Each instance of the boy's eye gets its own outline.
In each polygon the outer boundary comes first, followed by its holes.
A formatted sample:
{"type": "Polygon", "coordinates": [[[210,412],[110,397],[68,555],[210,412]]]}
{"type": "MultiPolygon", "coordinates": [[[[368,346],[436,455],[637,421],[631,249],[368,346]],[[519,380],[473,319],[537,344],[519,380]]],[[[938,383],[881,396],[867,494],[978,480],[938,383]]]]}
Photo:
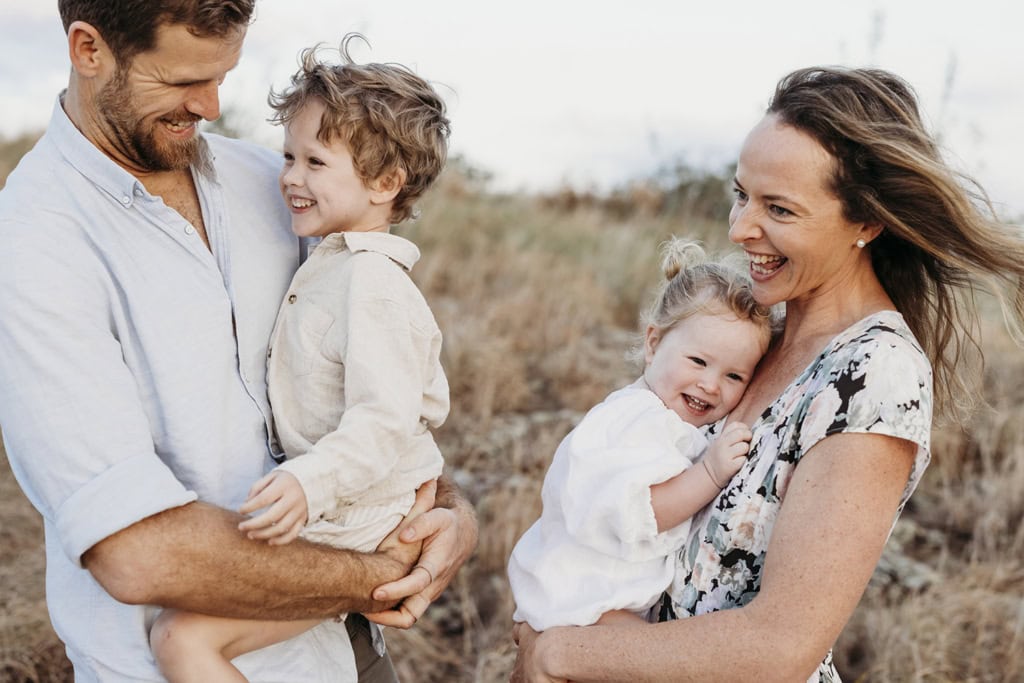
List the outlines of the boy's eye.
{"type": "Polygon", "coordinates": [[[726,376],[731,380],[741,382],[745,381],[744,380],[742,376],[738,374],[734,373],[730,373],[726,376]]]}
{"type": "Polygon", "coordinates": [[[324,165],[323,161],[318,158],[312,156],[309,160],[310,165],[315,166],[322,166],[324,165]]]}
{"type": "Polygon", "coordinates": [[[285,152],[283,155],[284,161],[290,163],[294,161],[294,157],[291,153],[285,152]]]}
{"type": "Polygon", "coordinates": [[[706,366],[706,361],[699,357],[689,357],[689,360],[695,364],[701,366],[701,367],[706,366]]]}

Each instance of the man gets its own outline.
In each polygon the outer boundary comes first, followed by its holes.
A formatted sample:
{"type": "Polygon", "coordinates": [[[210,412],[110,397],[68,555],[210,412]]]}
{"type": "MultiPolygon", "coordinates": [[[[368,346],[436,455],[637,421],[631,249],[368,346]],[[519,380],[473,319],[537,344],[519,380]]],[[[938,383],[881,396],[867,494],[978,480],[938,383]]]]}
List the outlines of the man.
{"type": "MultiPolygon", "coordinates": [[[[218,86],[237,63],[255,0],[60,0],[73,71],[44,137],[11,174],[0,196],[0,420],[13,472],[45,521],[48,601],[52,621],[74,665],[77,682],[161,679],[149,651],[147,631],[159,606],[241,618],[323,617],[328,621],[297,638],[236,660],[251,681],[346,681],[331,655],[350,635],[330,617],[340,613],[381,610],[374,619],[408,628],[447,584],[475,546],[476,528],[471,509],[442,479],[435,508],[414,519],[386,552],[364,555],[299,542],[273,547],[244,539],[235,510],[271,463],[265,379],[267,344],[278,304],[298,263],[298,252],[277,187],[278,155],[245,143],[198,134],[197,122],[219,117],[218,86]]],[[[367,652],[365,620],[348,618],[365,680],[395,680],[388,660],[367,652]]],[[[433,504],[428,490],[418,508],[433,504]]]]}

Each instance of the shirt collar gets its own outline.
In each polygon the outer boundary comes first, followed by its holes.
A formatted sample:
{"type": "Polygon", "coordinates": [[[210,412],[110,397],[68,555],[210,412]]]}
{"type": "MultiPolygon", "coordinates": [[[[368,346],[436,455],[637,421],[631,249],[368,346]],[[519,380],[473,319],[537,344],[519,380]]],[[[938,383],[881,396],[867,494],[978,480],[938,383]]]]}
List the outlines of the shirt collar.
{"type": "Polygon", "coordinates": [[[420,252],[415,244],[404,238],[394,234],[379,232],[339,232],[326,236],[320,244],[325,247],[334,250],[341,250],[347,248],[354,253],[362,251],[375,252],[382,254],[399,264],[407,271],[411,271],[412,267],[420,259],[420,252]]]}
{"type": "MultiPolygon", "coordinates": [[[[66,90],[57,97],[47,132],[66,161],[80,173],[126,208],[130,207],[135,199],[146,194],[145,188],[140,180],[117,164],[99,149],[82,134],[70,119],[63,108],[62,103],[66,90]]],[[[198,172],[210,174],[213,167],[206,139],[200,138],[200,162],[197,166],[198,172]]]]}

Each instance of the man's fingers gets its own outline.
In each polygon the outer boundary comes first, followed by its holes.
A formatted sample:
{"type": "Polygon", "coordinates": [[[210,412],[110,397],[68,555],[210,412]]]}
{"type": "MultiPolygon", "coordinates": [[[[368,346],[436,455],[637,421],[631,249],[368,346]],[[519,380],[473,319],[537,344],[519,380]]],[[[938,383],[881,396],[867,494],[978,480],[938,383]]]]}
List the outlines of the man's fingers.
{"type": "Polygon", "coordinates": [[[401,579],[379,586],[374,590],[372,595],[375,600],[386,601],[411,598],[425,590],[432,582],[428,573],[414,569],[411,573],[401,579]]]}
{"type": "Polygon", "coordinates": [[[454,523],[454,512],[445,508],[435,508],[419,515],[409,521],[399,535],[399,539],[404,542],[412,542],[420,540],[425,540],[435,535],[454,523]]]}
{"type": "Polygon", "coordinates": [[[406,629],[412,627],[425,612],[431,602],[419,592],[407,598],[393,610],[363,614],[366,618],[380,625],[406,629]]]}

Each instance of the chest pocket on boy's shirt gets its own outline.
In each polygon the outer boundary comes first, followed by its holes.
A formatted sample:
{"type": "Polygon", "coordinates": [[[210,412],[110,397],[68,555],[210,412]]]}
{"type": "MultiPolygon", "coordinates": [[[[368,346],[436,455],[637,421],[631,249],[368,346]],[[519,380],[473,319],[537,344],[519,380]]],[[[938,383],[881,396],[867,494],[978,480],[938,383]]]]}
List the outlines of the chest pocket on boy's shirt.
{"type": "Polygon", "coordinates": [[[288,300],[282,309],[280,327],[275,345],[271,351],[278,362],[295,377],[309,375],[317,365],[330,362],[324,358],[321,348],[324,337],[334,321],[334,317],[314,303],[298,298],[293,301],[288,300]]]}

